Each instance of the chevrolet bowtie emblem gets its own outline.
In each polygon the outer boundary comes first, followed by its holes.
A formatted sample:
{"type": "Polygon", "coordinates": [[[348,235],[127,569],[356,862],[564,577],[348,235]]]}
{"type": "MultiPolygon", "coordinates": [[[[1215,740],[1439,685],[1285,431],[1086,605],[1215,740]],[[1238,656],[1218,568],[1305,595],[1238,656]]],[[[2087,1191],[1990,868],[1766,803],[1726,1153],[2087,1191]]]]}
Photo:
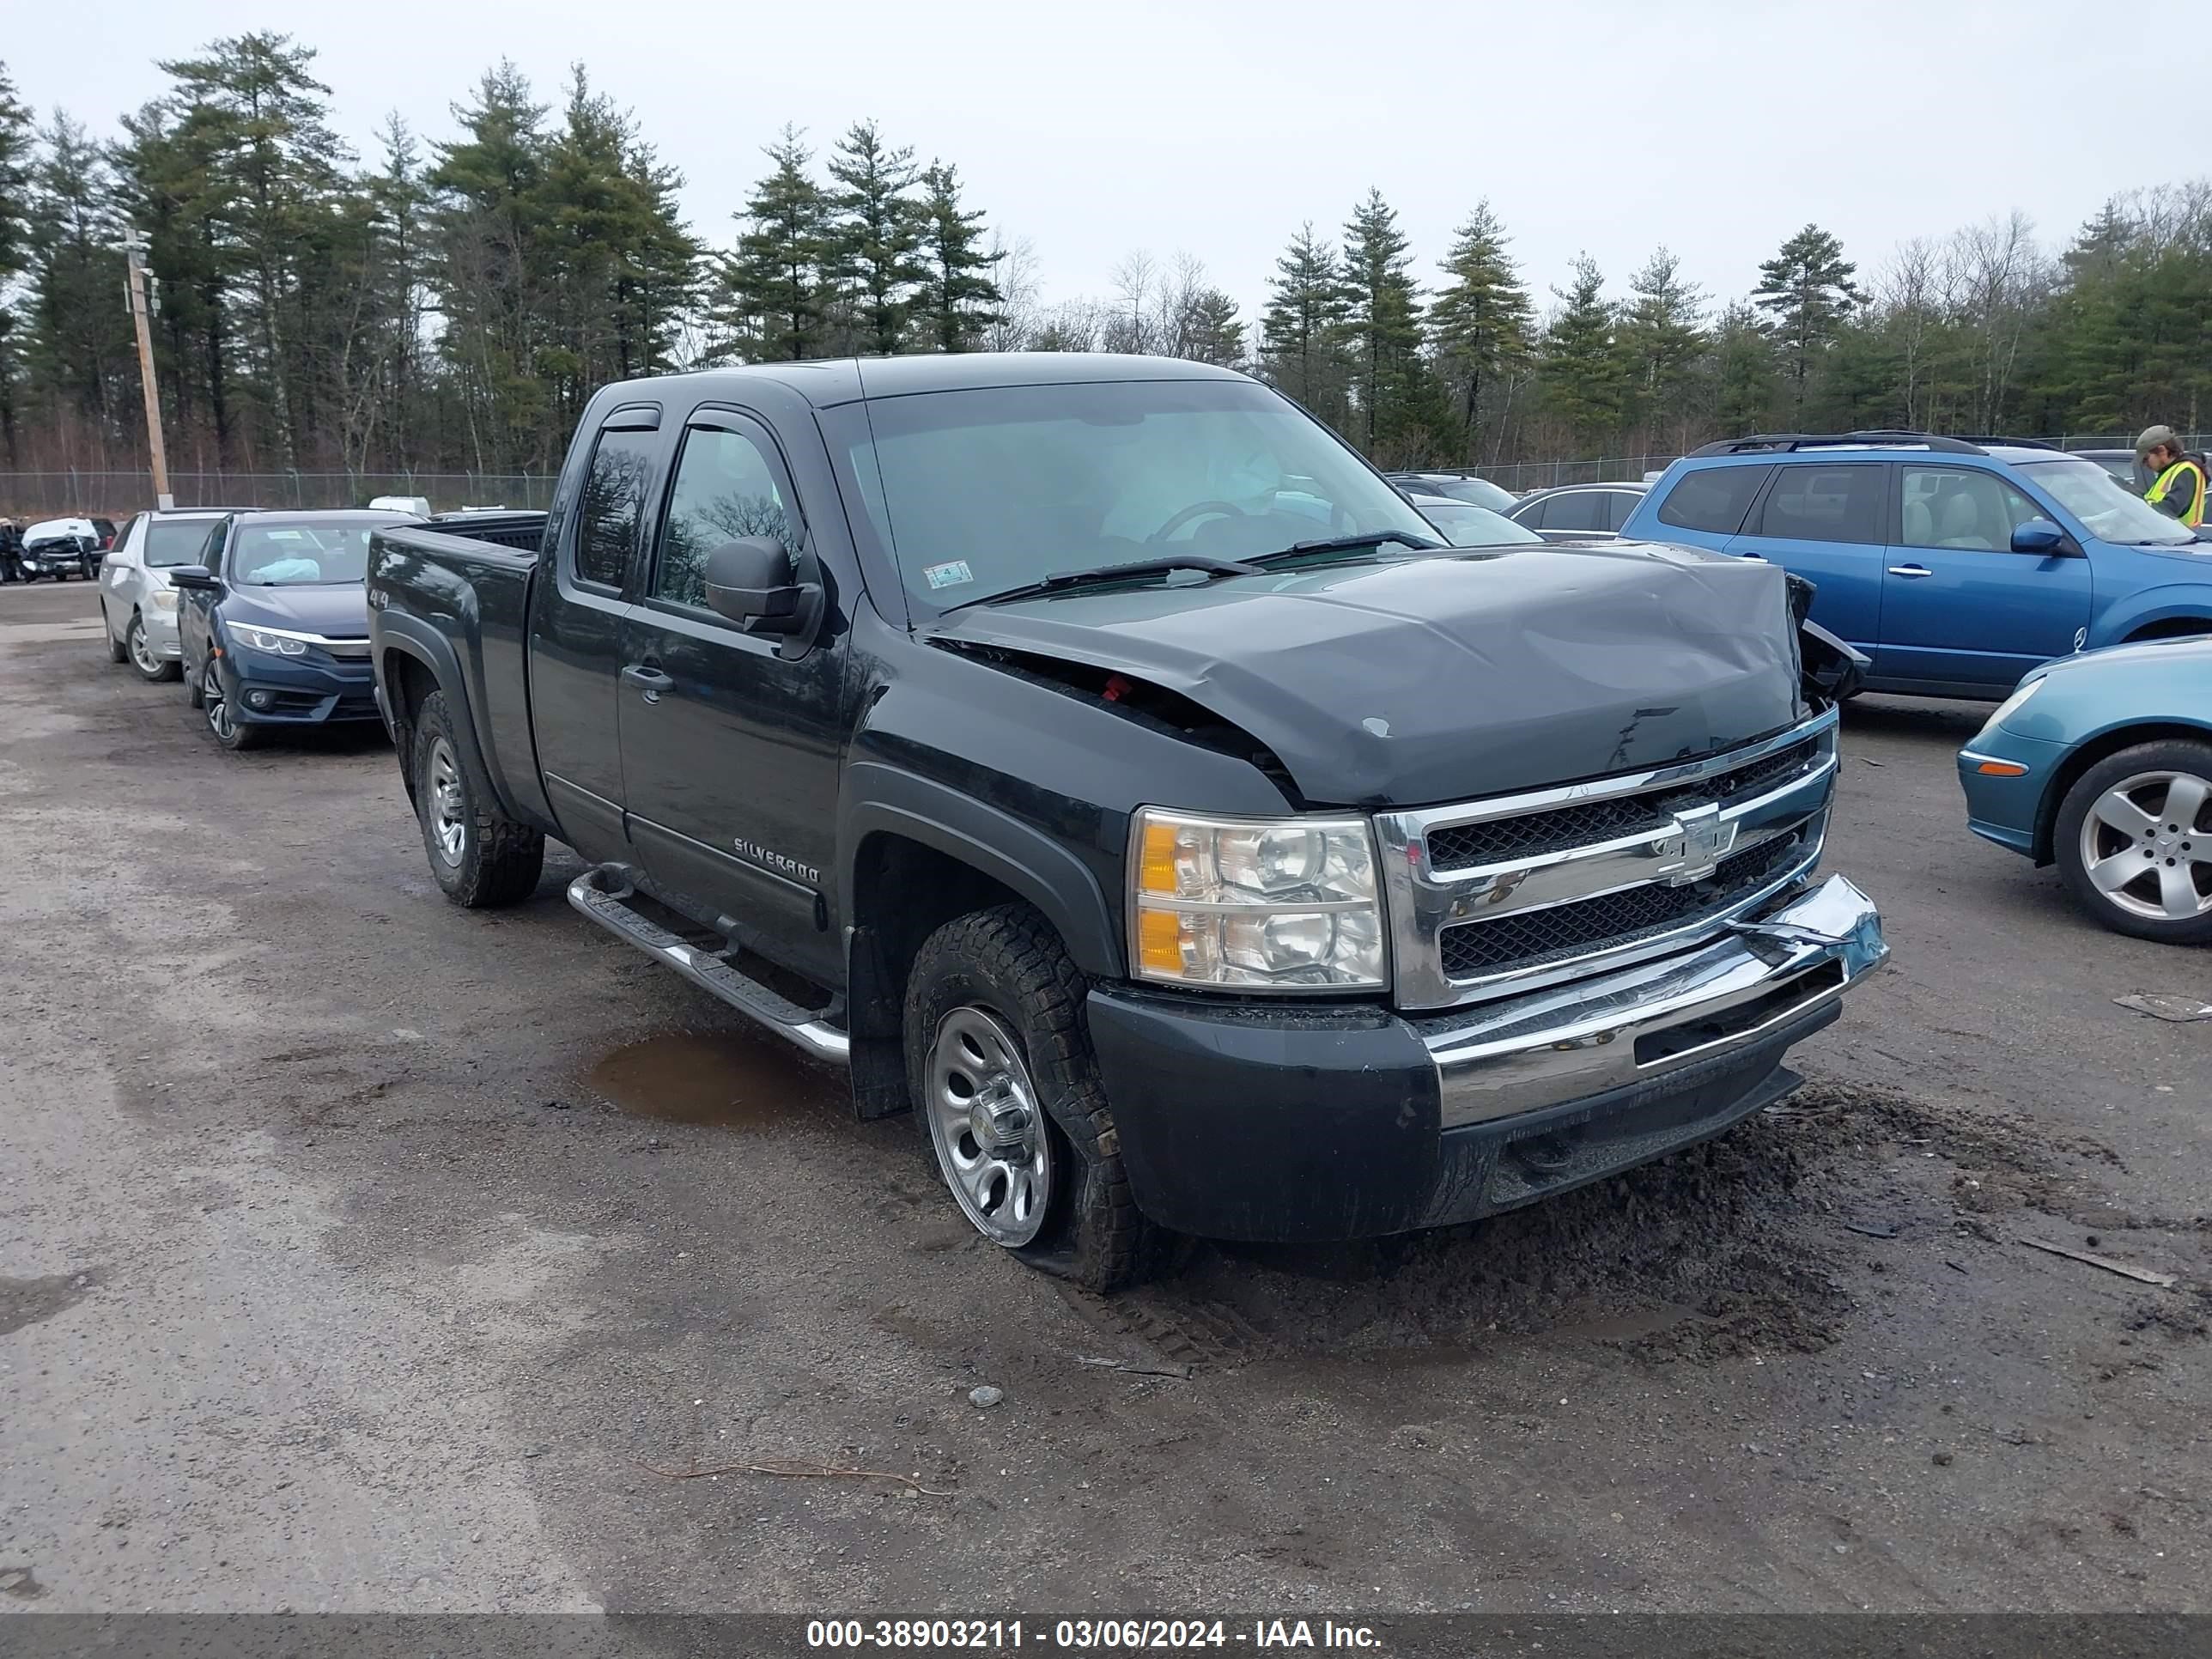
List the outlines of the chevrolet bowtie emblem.
{"type": "Polygon", "coordinates": [[[1675,862],[1663,871],[1662,878],[1669,885],[1689,884],[1710,878],[1735,844],[1738,825],[1735,820],[1723,820],[1718,805],[1709,805],[1675,814],[1670,842],[1679,836],[1680,850],[1675,862]]]}

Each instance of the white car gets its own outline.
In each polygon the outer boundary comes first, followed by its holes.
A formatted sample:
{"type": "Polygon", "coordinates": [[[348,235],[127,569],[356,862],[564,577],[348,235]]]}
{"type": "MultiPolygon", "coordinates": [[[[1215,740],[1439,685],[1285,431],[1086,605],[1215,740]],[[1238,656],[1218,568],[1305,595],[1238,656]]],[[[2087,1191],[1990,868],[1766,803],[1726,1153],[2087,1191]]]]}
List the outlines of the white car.
{"type": "Polygon", "coordinates": [[[22,532],[21,565],[27,580],[35,580],[42,574],[60,581],[72,576],[91,576],[102,540],[101,532],[89,518],[64,518],[34,522],[22,532]]]}
{"type": "Polygon", "coordinates": [[[177,614],[179,596],[166,573],[172,568],[207,563],[210,538],[230,514],[220,510],[140,513],[130,523],[100,567],[100,605],[111,660],[128,663],[148,681],[176,680],[181,673],[177,614]]]}

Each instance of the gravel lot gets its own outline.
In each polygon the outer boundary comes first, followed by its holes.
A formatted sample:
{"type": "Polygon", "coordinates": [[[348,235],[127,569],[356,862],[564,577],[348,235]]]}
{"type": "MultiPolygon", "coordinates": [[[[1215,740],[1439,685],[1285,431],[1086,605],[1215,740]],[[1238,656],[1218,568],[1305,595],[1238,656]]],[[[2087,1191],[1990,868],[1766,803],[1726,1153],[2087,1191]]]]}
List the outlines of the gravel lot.
{"type": "Polygon", "coordinates": [[[2166,1024],[2112,1006],[2130,991],[2212,991],[2212,958],[2112,938],[2071,915],[2052,876],[1966,836],[1950,756],[1986,710],[1875,699],[1852,709],[1832,860],[1884,902],[1896,960],[1798,1060],[1810,1085],[1715,1146],[1513,1218],[1370,1249],[1203,1252],[1186,1278],[1108,1304],[1019,1269],[973,1237],[937,1185],[912,1122],[853,1123],[830,1085],[707,999],[568,912],[557,857],[533,902],[494,915],[456,912],[435,893],[388,748],[375,732],[232,757],[215,749],[181,696],[106,663],[88,586],[0,588],[0,933],[10,946],[0,1048],[0,1608],[930,1610],[2212,1608],[2212,1023],[2166,1024]],[[2160,1289],[2023,1246],[2023,1237],[2087,1249],[2180,1277],[2160,1289]],[[738,1464],[886,1470],[901,1480],[685,1474],[738,1464]]]}

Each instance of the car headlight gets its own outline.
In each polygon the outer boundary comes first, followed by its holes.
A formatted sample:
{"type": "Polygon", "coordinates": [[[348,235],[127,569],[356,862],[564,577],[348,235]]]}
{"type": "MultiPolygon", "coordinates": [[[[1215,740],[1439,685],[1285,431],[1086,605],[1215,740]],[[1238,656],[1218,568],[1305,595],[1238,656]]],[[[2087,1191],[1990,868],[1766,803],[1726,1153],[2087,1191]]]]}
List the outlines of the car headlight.
{"type": "Polygon", "coordinates": [[[225,630],[231,641],[253,649],[288,657],[301,657],[307,653],[308,647],[306,641],[276,631],[232,623],[226,624],[225,630]]]}
{"type": "Polygon", "coordinates": [[[2026,704],[2045,684],[2045,678],[2039,678],[2021,684],[1993,712],[1978,735],[1978,738],[1984,738],[1998,730],[2008,718],[2026,704]]]}
{"type": "Polygon", "coordinates": [[[1130,854],[1131,955],[1137,977],[1158,981],[1251,989],[1379,988],[1387,984],[1385,946],[1373,842],[1368,823],[1360,818],[1212,819],[1146,807],[1133,820],[1130,854]]]}
{"type": "Polygon", "coordinates": [[[158,588],[152,591],[149,596],[153,608],[157,611],[174,613],[179,608],[179,596],[176,590],[169,588],[158,588]]]}

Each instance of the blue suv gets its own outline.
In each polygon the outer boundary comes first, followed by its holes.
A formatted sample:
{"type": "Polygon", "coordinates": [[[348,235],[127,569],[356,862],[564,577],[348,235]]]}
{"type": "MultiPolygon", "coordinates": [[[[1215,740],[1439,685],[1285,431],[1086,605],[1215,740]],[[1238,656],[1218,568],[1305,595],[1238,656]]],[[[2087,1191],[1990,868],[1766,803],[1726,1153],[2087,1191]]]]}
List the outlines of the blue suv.
{"type": "Polygon", "coordinates": [[[1811,617],[1873,659],[1863,690],[1937,696],[2002,698],[2037,665],[2087,647],[2212,632],[2212,543],[2151,507],[2096,463],[2028,440],[1966,440],[1886,430],[1825,436],[1763,436],[1710,445],[1673,464],[1621,527],[1623,538],[1681,544],[1772,562],[1817,585],[1811,617]]]}

